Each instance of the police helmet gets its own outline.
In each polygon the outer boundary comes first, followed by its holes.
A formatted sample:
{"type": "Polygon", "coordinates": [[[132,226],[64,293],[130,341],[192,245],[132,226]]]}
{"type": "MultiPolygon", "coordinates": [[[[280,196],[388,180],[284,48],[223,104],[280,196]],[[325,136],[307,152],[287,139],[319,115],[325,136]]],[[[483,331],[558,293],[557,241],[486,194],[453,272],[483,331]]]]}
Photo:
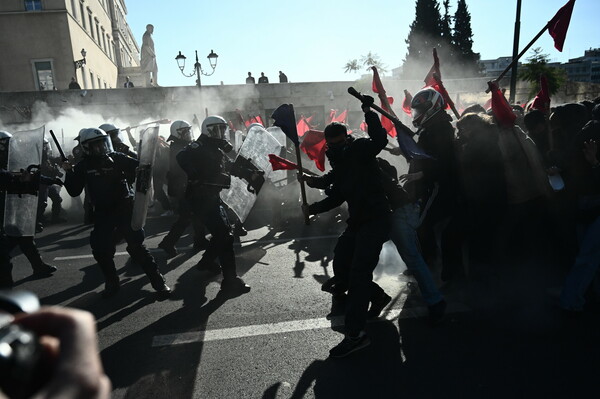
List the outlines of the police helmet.
{"type": "Polygon", "coordinates": [[[191,131],[192,127],[191,124],[184,120],[176,120],[171,124],[170,129],[170,135],[167,141],[178,139],[187,142],[192,142],[192,135],[191,131]]]}
{"type": "Polygon", "coordinates": [[[212,116],[208,116],[203,122],[201,126],[201,134],[209,138],[225,140],[226,136],[225,134],[228,129],[228,125],[225,119],[220,116],[214,115],[212,116]]]}
{"type": "Polygon", "coordinates": [[[110,137],[114,144],[115,143],[122,143],[123,141],[121,137],[121,130],[113,124],[109,123],[105,123],[101,125],[98,128],[106,132],[110,137]]]}
{"type": "Polygon", "coordinates": [[[3,139],[8,139],[12,137],[12,134],[6,131],[4,131],[0,130],[0,140],[3,139]]]}
{"type": "Polygon", "coordinates": [[[79,139],[84,155],[100,157],[113,153],[114,151],[111,139],[106,132],[98,128],[88,128],[80,130],[79,139]]]}

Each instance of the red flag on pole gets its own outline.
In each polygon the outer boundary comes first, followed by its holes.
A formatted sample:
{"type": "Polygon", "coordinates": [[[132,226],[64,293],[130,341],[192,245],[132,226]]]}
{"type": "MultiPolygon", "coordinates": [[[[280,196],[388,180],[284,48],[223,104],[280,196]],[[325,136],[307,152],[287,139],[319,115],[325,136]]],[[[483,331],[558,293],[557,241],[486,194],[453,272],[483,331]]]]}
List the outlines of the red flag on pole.
{"type": "Polygon", "coordinates": [[[349,111],[345,110],[343,112],[338,115],[333,117],[332,122],[346,123],[347,116],[348,112],[349,111]]]}
{"type": "Polygon", "coordinates": [[[548,113],[550,109],[550,94],[547,80],[545,75],[541,75],[540,80],[540,84],[541,88],[531,104],[530,109],[537,109],[542,111],[548,113]]]}
{"type": "MultiPolygon", "coordinates": [[[[373,74],[372,90],[377,93],[381,103],[381,107],[388,112],[393,116],[396,116],[391,107],[394,101],[392,97],[387,97],[376,67],[372,66],[373,74]]],[[[397,134],[395,127],[392,121],[385,117],[381,115],[381,121],[382,125],[390,136],[394,138],[397,134]]]]}
{"type": "Polygon", "coordinates": [[[310,130],[310,126],[306,118],[302,117],[298,123],[297,124],[297,132],[299,137],[303,137],[306,132],[310,130]]]}
{"type": "Polygon", "coordinates": [[[548,31],[554,40],[554,45],[557,50],[562,52],[564,43],[569,25],[575,1],[576,0],[569,0],[555,15],[548,23],[548,31]]]}
{"type": "Polygon", "coordinates": [[[271,164],[274,171],[279,170],[291,170],[298,169],[298,165],[284,158],[278,156],[274,154],[268,154],[269,160],[271,164]]]}
{"type": "Polygon", "coordinates": [[[411,107],[412,97],[411,93],[407,90],[405,88],[404,92],[405,96],[402,107],[403,111],[407,114],[412,116],[411,107]]]}
{"type": "Polygon", "coordinates": [[[433,53],[434,63],[430,69],[424,80],[426,86],[430,86],[433,87],[437,83],[435,79],[434,78],[434,74],[436,74],[439,78],[441,80],[440,62],[437,54],[437,50],[433,47],[433,53]]]}
{"type": "Polygon", "coordinates": [[[500,90],[496,82],[490,81],[488,85],[492,95],[491,101],[491,105],[492,111],[495,117],[498,124],[502,127],[513,127],[516,119],[516,116],[508,102],[500,90]]]}
{"type": "Polygon", "coordinates": [[[312,130],[308,130],[305,134],[303,141],[300,145],[300,149],[312,160],[314,161],[317,168],[321,171],[325,171],[325,159],[326,143],[323,131],[312,130]]]}

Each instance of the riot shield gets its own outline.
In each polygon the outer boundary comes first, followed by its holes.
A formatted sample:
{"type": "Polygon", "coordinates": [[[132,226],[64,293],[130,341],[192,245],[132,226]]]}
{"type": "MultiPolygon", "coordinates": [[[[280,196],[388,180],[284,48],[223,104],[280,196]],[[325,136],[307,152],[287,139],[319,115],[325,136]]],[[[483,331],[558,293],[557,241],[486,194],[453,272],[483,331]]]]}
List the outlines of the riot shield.
{"type": "MultiPolygon", "coordinates": [[[[4,211],[4,231],[9,236],[19,237],[24,236],[34,236],[38,204],[38,199],[37,195],[27,194],[14,194],[6,193],[4,211]]],[[[28,169],[32,170],[39,169],[41,164],[45,127],[43,126],[37,129],[27,131],[15,132],[9,142],[8,165],[8,170],[12,172],[17,172],[28,169]]]]}
{"type": "MultiPolygon", "coordinates": [[[[285,154],[286,142],[287,137],[280,127],[275,126],[267,128],[267,131],[281,144],[282,148],[281,152],[274,154],[286,158],[285,154]]],[[[276,171],[272,171],[269,177],[272,183],[278,187],[282,186],[287,185],[287,178],[288,170],[278,170],[276,171]]]]}
{"type": "Polygon", "coordinates": [[[256,125],[249,130],[232,167],[231,185],[229,189],[222,190],[220,194],[221,198],[236,214],[241,222],[245,221],[256,200],[258,194],[262,185],[272,172],[271,166],[268,160],[268,154],[279,154],[283,147],[281,143],[276,139],[262,126],[256,125]],[[252,176],[256,177],[257,175],[261,176],[257,179],[252,179],[252,176]]]}
{"type": "Polygon", "coordinates": [[[131,225],[134,231],[140,230],[144,227],[147,215],[148,206],[153,197],[152,176],[152,171],[158,143],[159,126],[155,125],[147,128],[141,131],[138,147],[139,165],[136,171],[135,188],[135,194],[131,225]]]}

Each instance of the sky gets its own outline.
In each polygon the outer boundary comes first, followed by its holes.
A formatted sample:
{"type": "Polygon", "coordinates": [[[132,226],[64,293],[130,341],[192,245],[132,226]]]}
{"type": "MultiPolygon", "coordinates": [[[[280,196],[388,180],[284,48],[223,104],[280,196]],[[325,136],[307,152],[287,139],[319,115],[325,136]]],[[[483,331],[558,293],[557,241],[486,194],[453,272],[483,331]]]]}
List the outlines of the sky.
{"type": "MultiPolygon", "coordinates": [[[[212,76],[201,78],[202,85],[243,84],[249,71],[257,78],[262,71],[272,82],[278,82],[278,71],[283,71],[291,82],[340,81],[360,79],[360,73],[344,73],[344,65],[350,60],[359,58],[370,51],[377,54],[389,70],[400,66],[406,54],[406,39],[415,16],[415,0],[381,0],[374,2],[359,0],[313,0],[297,1],[263,0],[250,1],[244,0],[125,0],[128,12],[127,19],[139,46],[147,23],[155,26],[153,36],[158,64],[158,83],[162,86],[192,86],[196,79],[184,77],[179,70],[175,58],[180,50],[187,58],[185,73],[193,73],[194,51],[198,51],[200,62],[207,73],[211,71],[207,57],[212,49],[219,55],[217,67],[212,76]]],[[[481,54],[481,59],[493,59],[503,56],[511,56],[517,0],[467,0],[474,40],[473,50],[481,54]]],[[[542,48],[552,61],[565,62],[570,58],[582,57],[585,50],[600,47],[600,0],[577,0],[562,54],[554,48],[552,39],[547,32],[532,46],[542,48]]],[[[520,50],[541,30],[567,0],[522,0],[520,42],[520,50]]],[[[457,0],[450,0],[450,15],[454,15],[457,0]]]]}

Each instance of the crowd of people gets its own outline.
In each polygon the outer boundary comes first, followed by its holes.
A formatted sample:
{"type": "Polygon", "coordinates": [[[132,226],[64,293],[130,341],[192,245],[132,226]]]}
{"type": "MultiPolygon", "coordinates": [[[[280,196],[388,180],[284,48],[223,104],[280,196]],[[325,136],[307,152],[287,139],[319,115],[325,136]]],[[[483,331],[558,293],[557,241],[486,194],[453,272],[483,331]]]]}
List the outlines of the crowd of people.
{"type": "MultiPolygon", "coordinates": [[[[379,317],[392,298],[372,278],[384,243],[391,239],[417,284],[428,308],[430,323],[437,324],[444,318],[447,302],[436,283],[431,266],[439,259],[442,281],[450,281],[480,272],[479,267],[506,261],[506,254],[521,251],[535,254],[535,242],[547,241],[564,267],[566,276],[559,304],[564,314],[574,316],[585,310],[586,301],[600,300],[600,291],[590,292],[600,261],[600,166],[597,143],[600,138],[600,98],[544,110],[513,107],[516,121],[508,125],[478,104],[467,108],[453,125],[443,97],[434,88],[423,89],[414,96],[411,104],[416,141],[424,155],[410,158],[399,144],[391,154],[407,157],[409,170],[401,175],[393,164],[379,155],[391,140],[372,108],[373,98],[364,95],[362,107],[367,128],[366,137],[353,138],[345,125],[335,121],[324,128],[330,170],[322,176],[297,175],[311,187],[325,191],[322,200],[301,207],[306,216],[326,212],[347,203],[348,222],[334,249],[333,276],[321,288],[332,295],[334,303],[342,304],[345,316],[345,338],[329,352],[331,357],[344,357],[371,344],[365,329],[367,319],[379,317]]],[[[72,198],[84,194],[85,223],[94,224],[90,237],[91,251],[105,278],[104,297],[116,295],[121,287],[114,261],[116,245],[124,239],[134,263],[141,266],[158,295],[169,295],[170,289],[155,260],[144,244],[144,229],[133,229],[131,223],[140,161],[137,154],[125,143],[122,130],[107,122],[101,126],[81,129],[77,145],[68,159],[53,158],[48,141],[44,145],[38,205],[37,232],[48,222],[43,216],[49,199],[53,201],[50,223],[65,222],[60,195],[61,183],[72,198]]],[[[226,294],[242,295],[251,289],[237,274],[231,211],[220,197],[220,192],[231,185],[231,145],[228,141],[229,122],[219,116],[208,116],[202,124],[200,136],[194,141],[190,124],[182,119],[171,123],[169,138],[160,140],[155,161],[155,197],[166,214],[178,217],[158,246],[169,256],[177,255],[175,245],[189,225],[193,226],[194,250],[206,249],[196,268],[223,275],[221,288],[226,294]]],[[[42,260],[32,237],[13,237],[4,230],[0,238],[0,285],[5,289],[13,286],[10,252],[18,244],[32,265],[35,274],[50,275],[57,269],[42,260]]],[[[17,176],[7,171],[6,153],[12,134],[0,132],[1,189],[6,192],[28,192],[33,180],[27,171],[17,176]]],[[[20,319],[23,324],[33,324],[46,317],[71,317],[79,320],[89,336],[88,322],[82,315],[50,310],[44,315],[20,319]]],[[[109,389],[99,365],[94,386],[101,392],[109,389]]],[[[131,131],[127,129],[131,145],[137,147],[131,131]]],[[[255,171],[242,174],[253,179],[255,171]]]]}

